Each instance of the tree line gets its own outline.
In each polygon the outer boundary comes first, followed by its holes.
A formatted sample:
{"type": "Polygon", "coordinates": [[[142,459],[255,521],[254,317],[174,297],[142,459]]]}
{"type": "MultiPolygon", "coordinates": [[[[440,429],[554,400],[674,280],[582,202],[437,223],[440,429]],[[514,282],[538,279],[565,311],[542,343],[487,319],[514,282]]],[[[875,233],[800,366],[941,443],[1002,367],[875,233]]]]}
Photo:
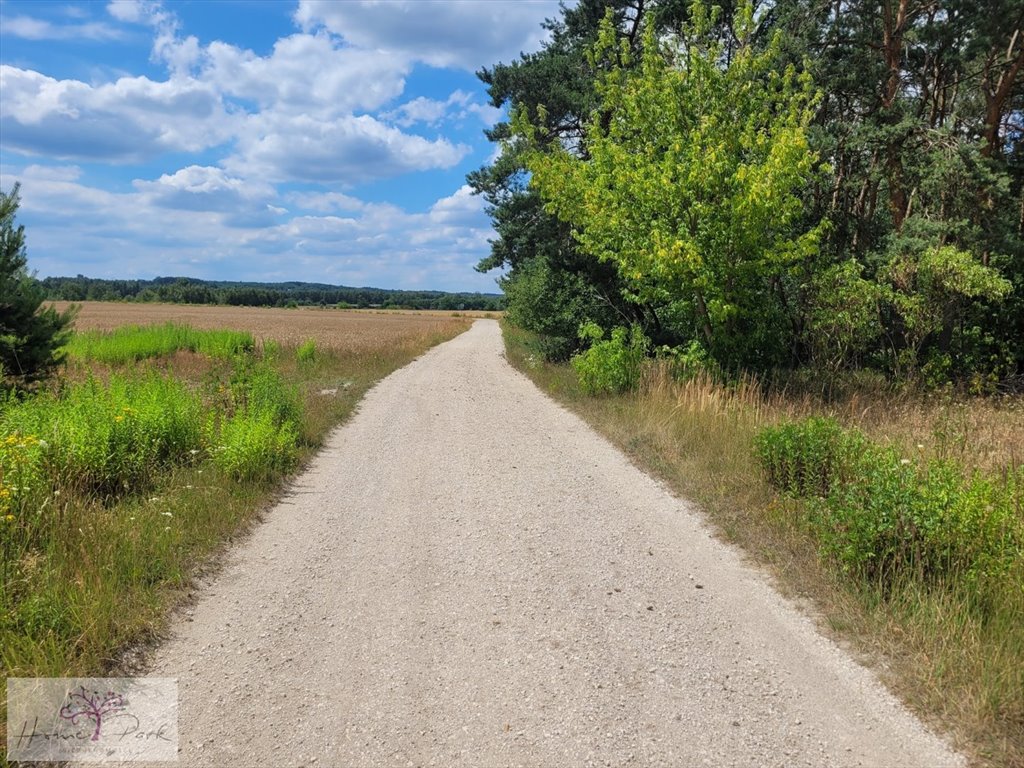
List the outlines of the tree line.
{"type": "Polygon", "coordinates": [[[496,160],[468,176],[471,187],[486,198],[497,236],[478,270],[506,269],[501,281],[510,319],[539,336],[544,354],[563,360],[597,337],[580,327],[635,327],[667,354],[727,371],[808,368],[827,377],[869,367],[895,379],[939,384],[958,379],[985,389],[1019,380],[1024,368],[1024,5],[1017,0],[723,0],[582,0],[544,23],[549,38],[540,51],[479,71],[494,106],[509,108],[509,117],[487,133],[501,148],[496,160]]]}
{"type": "Polygon", "coordinates": [[[160,277],[150,280],[125,280],[78,277],[49,277],[39,281],[48,299],[76,302],[90,300],[107,301],[161,302],[266,307],[307,306],[329,306],[334,307],[424,309],[457,311],[462,310],[499,311],[503,309],[503,297],[499,294],[359,288],[300,282],[263,283],[228,281],[212,281],[179,277],[160,277]]]}

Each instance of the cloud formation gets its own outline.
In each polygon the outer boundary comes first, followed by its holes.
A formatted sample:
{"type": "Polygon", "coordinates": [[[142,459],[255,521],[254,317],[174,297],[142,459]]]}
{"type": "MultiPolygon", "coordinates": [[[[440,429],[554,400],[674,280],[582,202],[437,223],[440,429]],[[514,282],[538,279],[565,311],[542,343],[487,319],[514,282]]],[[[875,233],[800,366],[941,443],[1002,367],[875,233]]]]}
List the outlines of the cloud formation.
{"type": "Polygon", "coordinates": [[[97,41],[120,40],[126,37],[124,30],[110,24],[102,22],[70,23],[59,24],[25,15],[9,17],[0,17],[0,25],[5,33],[28,40],[52,40],[71,41],[84,39],[97,41]]]}
{"type": "Polygon", "coordinates": [[[460,166],[475,152],[486,152],[480,130],[500,115],[467,86],[467,72],[536,45],[542,34],[538,20],[557,11],[557,2],[509,2],[468,0],[371,2],[298,2],[294,24],[256,53],[243,33],[230,42],[191,36],[179,17],[157,0],[113,0],[104,6],[54,8],[39,19],[34,11],[5,17],[2,34],[26,40],[92,39],[139,47],[162,74],[125,74],[98,60],[87,76],[59,74],[17,59],[0,64],[1,189],[23,181],[21,219],[28,229],[33,267],[43,274],[83,273],[111,277],[183,274],[212,278],[299,279],[390,287],[495,290],[494,279],[472,271],[494,235],[480,199],[458,181],[460,166]],[[412,174],[445,180],[433,196],[416,182],[382,183],[412,174]],[[407,92],[408,83],[426,79],[432,84],[428,92],[407,92]],[[391,189],[416,190],[398,198],[417,202],[385,202],[391,189]]]}
{"type": "Polygon", "coordinates": [[[385,3],[374,0],[350,0],[346,2],[331,0],[300,0],[295,16],[296,22],[307,31],[322,27],[358,47],[385,51],[412,61],[421,61],[436,67],[458,67],[472,72],[495,61],[510,61],[523,51],[536,50],[545,35],[538,22],[543,18],[558,15],[558,0],[518,0],[510,3],[491,0],[395,0],[385,3]]]}
{"type": "Polygon", "coordinates": [[[217,168],[194,166],[151,180],[137,180],[129,192],[111,192],[83,183],[78,166],[0,167],[0,188],[9,189],[16,178],[23,183],[19,221],[25,223],[31,265],[42,274],[83,274],[116,278],[179,275],[210,278],[243,275],[262,280],[296,280],[415,289],[495,291],[494,279],[472,271],[493,232],[480,200],[465,185],[421,212],[409,212],[389,203],[372,203],[339,193],[293,193],[280,197],[272,185],[252,185],[217,168]],[[76,269],[68,270],[61,254],[74,253],[76,269]],[[110,257],[119,251],[132,253],[130,261],[110,257]]]}

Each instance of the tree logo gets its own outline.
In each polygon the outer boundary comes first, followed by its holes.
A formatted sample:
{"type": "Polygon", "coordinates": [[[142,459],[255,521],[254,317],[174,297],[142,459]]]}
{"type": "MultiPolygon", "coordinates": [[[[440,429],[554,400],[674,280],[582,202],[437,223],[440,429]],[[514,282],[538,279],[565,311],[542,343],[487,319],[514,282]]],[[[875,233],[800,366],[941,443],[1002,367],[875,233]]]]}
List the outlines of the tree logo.
{"type": "Polygon", "coordinates": [[[127,701],[123,695],[110,691],[102,694],[97,691],[89,691],[82,685],[77,690],[69,693],[67,702],[60,710],[60,717],[77,726],[81,722],[92,722],[94,726],[93,733],[90,740],[94,742],[99,740],[103,721],[124,713],[127,706],[127,701]]]}

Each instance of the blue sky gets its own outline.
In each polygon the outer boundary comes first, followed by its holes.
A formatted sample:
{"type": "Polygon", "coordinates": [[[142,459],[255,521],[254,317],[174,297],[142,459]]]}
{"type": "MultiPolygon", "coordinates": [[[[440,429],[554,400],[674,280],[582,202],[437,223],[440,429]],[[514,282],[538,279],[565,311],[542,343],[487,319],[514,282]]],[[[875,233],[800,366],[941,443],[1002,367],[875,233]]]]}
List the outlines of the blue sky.
{"type": "Polygon", "coordinates": [[[557,0],[236,0],[79,2],[0,0],[0,189],[22,182],[18,222],[26,226],[29,266],[41,276],[141,277],[181,275],[212,279],[299,280],[392,288],[495,291],[494,276],[473,271],[493,235],[481,201],[464,186],[466,173],[488,162],[494,150],[482,131],[502,116],[489,103],[475,70],[538,48],[545,35],[540,22],[559,13],[557,0]]]}

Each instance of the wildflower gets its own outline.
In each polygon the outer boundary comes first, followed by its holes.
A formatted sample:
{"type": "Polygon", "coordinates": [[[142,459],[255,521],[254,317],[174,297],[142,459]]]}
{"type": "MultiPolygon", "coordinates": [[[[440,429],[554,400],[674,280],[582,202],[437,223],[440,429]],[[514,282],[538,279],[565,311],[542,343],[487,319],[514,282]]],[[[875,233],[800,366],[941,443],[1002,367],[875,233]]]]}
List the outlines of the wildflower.
{"type": "Polygon", "coordinates": [[[167,511],[163,512],[161,514],[168,517],[172,517],[173,515],[171,512],[167,511]]]}
{"type": "Polygon", "coordinates": [[[115,416],[114,421],[117,422],[121,422],[125,419],[123,415],[117,415],[119,416],[115,416]]]}
{"type": "Polygon", "coordinates": [[[917,447],[919,450],[923,450],[925,446],[923,444],[919,443],[918,442],[917,447]]]}
{"type": "Polygon", "coordinates": [[[16,517],[12,514],[7,514],[5,517],[6,522],[11,523],[9,522],[14,522],[15,518],[16,517]]]}
{"type": "Polygon", "coordinates": [[[903,465],[908,465],[911,463],[909,459],[903,458],[905,459],[901,459],[900,464],[903,465]]]}

